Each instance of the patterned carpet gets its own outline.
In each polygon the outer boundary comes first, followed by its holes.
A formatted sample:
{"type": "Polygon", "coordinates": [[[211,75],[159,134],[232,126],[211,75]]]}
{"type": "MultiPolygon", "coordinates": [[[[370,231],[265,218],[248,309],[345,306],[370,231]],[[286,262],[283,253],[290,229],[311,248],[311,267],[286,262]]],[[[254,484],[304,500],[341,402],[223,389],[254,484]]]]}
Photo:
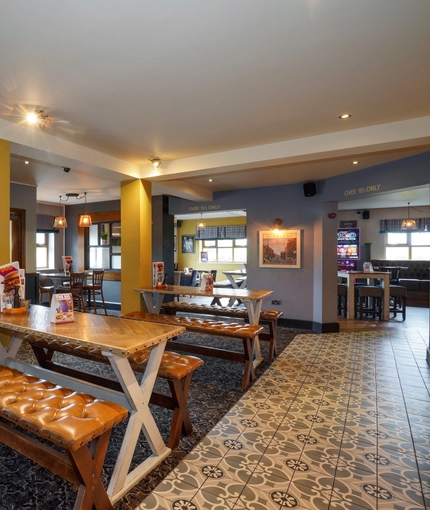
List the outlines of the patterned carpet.
{"type": "MultiPolygon", "coordinates": [[[[170,456],[119,501],[115,505],[115,510],[133,510],[160,482],[209,432],[230,409],[245,393],[241,388],[242,364],[218,359],[202,357],[206,364],[194,373],[188,401],[194,432],[187,438],[182,437],[179,445],[170,456]]],[[[76,492],[72,485],[20,455],[4,445],[0,445],[0,489],[1,493],[0,510],[58,510],[68,510],[73,508],[76,492]]],[[[102,477],[106,487],[112,471],[115,459],[123,436],[125,425],[121,424],[114,428],[103,471],[102,477]]],[[[93,363],[63,355],[56,355],[62,363],[106,375],[110,375],[110,367],[93,363]]],[[[164,440],[168,439],[171,417],[171,411],[152,407],[155,419],[164,440]]],[[[306,332],[298,329],[278,328],[278,344],[281,351],[288,345],[297,334],[306,332]]],[[[22,361],[35,362],[29,345],[23,344],[17,358],[22,361]]],[[[231,340],[220,337],[210,337],[212,346],[220,348],[232,348],[231,340]]],[[[135,463],[148,456],[150,451],[146,442],[143,438],[139,444],[139,454],[134,458],[135,463]]],[[[180,339],[205,344],[205,338],[187,334],[180,339]]],[[[266,361],[255,370],[258,378],[270,365],[266,361]]],[[[262,342],[262,355],[267,359],[267,343],[262,342]]],[[[157,381],[157,389],[162,389],[164,381],[157,381]]],[[[238,350],[241,344],[233,347],[238,350]]]]}

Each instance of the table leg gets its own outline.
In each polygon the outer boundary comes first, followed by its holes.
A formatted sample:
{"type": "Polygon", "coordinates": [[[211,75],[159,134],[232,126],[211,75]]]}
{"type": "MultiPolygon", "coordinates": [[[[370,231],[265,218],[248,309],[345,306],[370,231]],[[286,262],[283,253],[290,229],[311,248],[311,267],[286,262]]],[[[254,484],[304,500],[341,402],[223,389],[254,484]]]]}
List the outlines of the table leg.
{"type": "Polygon", "coordinates": [[[355,315],[355,308],[354,310],[355,298],[354,289],[355,283],[355,279],[353,276],[349,275],[347,277],[347,314],[346,314],[348,319],[353,319],[355,315]]]}
{"type": "Polygon", "coordinates": [[[157,300],[155,305],[153,304],[153,300],[152,298],[153,294],[148,292],[141,292],[142,295],[147,308],[149,313],[154,313],[159,314],[163,300],[163,294],[158,294],[157,296],[157,300]]]}
{"type": "Polygon", "coordinates": [[[5,348],[0,341],[0,363],[4,362],[6,358],[15,358],[21,345],[24,334],[14,333],[11,338],[10,342],[5,348]]]}
{"type": "MultiPolygon", "coordinates": [[[[249,300],[244,300],[244,303],[247,308],[248,314],[249,323],[251,324],[258,325],[262,306],[262,301],[256,301],[254,306],[253,301],[249,300]]],[[[255,357],[253,364],[254,368],[260,365],[263,361],[259,339],[258,335],[255,339],[254,349],[255,357]]]]}
{"type": "Polygon", "coordinates": [[[170,454],[171,450],[166,447],[148,405],[156,378],[166,342],[164,342],[152,348],[148,364],[140,384],[140,386],[133,372],[127,358],[123,358],[107,352],[102,353],[108,357],[129,402],[133,410],[130,417],[122,444],[109,485],[107,492],[113,503],[121,498],[128,490],[135,485],[150,471],[170,454]],[[129,473],[130,466],[140,433],[142,431],[149,444],[153,454],[129,473]]]}

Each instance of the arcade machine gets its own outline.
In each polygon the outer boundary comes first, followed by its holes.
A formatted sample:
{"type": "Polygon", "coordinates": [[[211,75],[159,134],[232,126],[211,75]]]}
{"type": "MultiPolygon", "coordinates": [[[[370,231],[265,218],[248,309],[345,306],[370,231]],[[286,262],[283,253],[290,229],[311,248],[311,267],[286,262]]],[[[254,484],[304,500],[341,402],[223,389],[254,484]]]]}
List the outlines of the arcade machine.
{"type": "Polygon", "coordinates": [[[338,270],[341,271],[351,271],[357,269],[357,262],[360,258],[360,251],[359,228],[339,228],[337,235],[337,248],[338,270]]]}

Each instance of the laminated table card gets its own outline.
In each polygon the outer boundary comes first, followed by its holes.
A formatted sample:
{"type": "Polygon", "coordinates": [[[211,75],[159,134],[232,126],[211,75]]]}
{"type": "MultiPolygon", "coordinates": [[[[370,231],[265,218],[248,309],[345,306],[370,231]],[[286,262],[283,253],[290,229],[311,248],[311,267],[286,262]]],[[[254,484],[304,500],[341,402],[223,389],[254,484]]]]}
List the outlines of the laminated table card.
{"type": "Polygon", "coordinates": [[[64,293],[60,294],[54,294],[52,298],[51,306],[50,311],[50,322],[58,324],[63,323],[67,323],[74,322],[73,302],[73,298],[72,294],[68,293],[64,293]]]}

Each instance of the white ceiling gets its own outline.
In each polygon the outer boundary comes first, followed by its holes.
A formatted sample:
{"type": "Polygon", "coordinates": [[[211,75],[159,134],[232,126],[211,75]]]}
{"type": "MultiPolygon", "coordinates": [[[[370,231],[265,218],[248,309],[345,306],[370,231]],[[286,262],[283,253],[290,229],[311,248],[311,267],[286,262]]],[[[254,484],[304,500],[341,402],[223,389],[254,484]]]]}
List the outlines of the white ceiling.
{"type": "MultiPolygon", "coordinates": [[[[120,198],[120,181],[138,178],[152,180],[154,194],[164,193],[199,201],[212,199],[213,191],[304,182],[339,175],[430,150],[430,0],[304,0],[300,1],[220,0],[216,2],[131,0],[125,2],[85,0],[61,4],[56,0],[17,0],[8,3],[0,33],[0,45],[3,49],[0,73],[0,138],[11,140],[11,180],[36,186],[39,201],[57,202],[60,194],[87,191],[89,202],[120,198]],[[34,108],[44,110],[50,119],[44,131],[25,125],[23,113],[34,108]],[[156,172],[148,158],[161,157],[163,164],[156,172]],[[338,115],[347,112],[353,114],[349,120],[339,120],[338,115]],[[25,167],[24,158],[32,163],[25,167]]],[[[429,204],[428,191],[408,190],[412,206],[429,204]]],[[[354,208],[382,206],[378,195],[378,204],[354,204],[354,208]]]]}

